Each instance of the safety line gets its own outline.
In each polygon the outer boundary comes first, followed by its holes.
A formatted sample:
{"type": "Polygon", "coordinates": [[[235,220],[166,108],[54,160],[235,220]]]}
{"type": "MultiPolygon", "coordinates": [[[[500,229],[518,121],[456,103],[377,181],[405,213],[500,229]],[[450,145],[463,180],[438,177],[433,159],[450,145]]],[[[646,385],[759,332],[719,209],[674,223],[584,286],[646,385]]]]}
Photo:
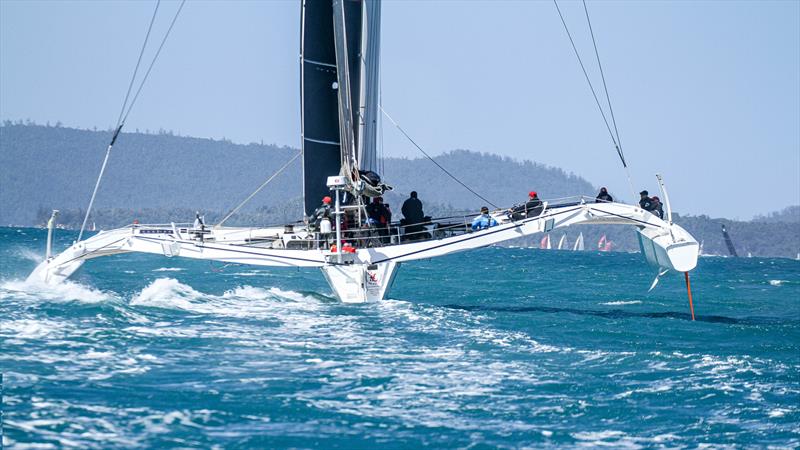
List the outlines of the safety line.
{"type": "Polygon", "coordinates": [[[416,143],[396,121],[384,110],[382,106],[379,106],[382,112],[403,135],[425,156],[445,173],[469,191],[496,209],[500,209],[498,206],[478,193],[461,181],[436,161],[416,143]]]}

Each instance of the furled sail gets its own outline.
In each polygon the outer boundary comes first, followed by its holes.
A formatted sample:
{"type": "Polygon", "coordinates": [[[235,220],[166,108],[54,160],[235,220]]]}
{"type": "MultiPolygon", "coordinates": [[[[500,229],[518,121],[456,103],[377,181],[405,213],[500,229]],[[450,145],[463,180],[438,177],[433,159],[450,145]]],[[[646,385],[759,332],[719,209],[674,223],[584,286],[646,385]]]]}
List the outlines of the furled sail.
{"type": "MultiPolygon", "coordinates": [[[[301,45],[301,98],[303,165],[303,188],[305,213],[309,216],[320,203],[321,198],[330,193],[325,181],[330,175],[344,174],[354,183],[360,179],[359,170],[375,171],[377,165],[375,148],[378,101],[380,6],[377,0],[302,0],[301,45]]],[[[364,194],[375,194],[370,190],[364,194]]]]}
{"type": "Polygon", "coordinates": [[[380,115],[379,105],[380,89],[380,74],[379,70],[380,64],[380,40],[381,18],[381,1],[367,0],[365,4],[365,21],[364,28],[366,32],[363,36],[362,46],[361,71],[362,87],[361,102],[359,110],[360,118],[358,135],[362,137],[359,141],[358,156],[361,170],[378,172],[377,149],[378,122],[380,115]]]}

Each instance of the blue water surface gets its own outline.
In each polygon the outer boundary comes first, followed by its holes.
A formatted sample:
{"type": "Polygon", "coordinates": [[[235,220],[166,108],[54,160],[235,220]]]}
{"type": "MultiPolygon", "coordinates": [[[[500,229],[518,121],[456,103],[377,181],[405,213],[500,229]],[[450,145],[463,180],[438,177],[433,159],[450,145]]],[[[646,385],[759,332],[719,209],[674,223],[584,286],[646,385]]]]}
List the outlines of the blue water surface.
{"type": "MultiPolygon", "coordinates": [[[[515,248],[490,248],[402,265],[387,300],[363,305],[343,305],[334,299],[319,270],[269,269],[131,254],[88,261],[73,282],[52,288],[23,282],[44,252],[44,230],[0,228],[0,369],[3,381],[3,444],[8,448],[119,448],[152,447],[247,448],[259,447],[384,448],[453,447],[488,448],[610,446],[616,448],[692,448],[700,446],[793,447],[800,446],[800,261],[753,258],[702,258],[691,279],[697,320],[692,323],[682,275],[667,275],[653,292],[646,293],[654,274],[638,254],[550,251],[515,248]]],[[[58,232],[56,248],[64,249],[76,234],[58,232]]]]}

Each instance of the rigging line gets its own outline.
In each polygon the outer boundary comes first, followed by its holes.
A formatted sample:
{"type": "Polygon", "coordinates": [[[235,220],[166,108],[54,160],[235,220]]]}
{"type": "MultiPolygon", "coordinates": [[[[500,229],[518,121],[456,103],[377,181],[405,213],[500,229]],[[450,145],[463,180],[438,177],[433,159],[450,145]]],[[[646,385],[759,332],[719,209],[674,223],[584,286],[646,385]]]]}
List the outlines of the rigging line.
{"type": "Polygon", "coordinates": [[[252,193],[243,201],[233,209],[218,223],[213,227],[215,228],[219,227],[232,216],[236,213],[257,194],[265,187],[275,178],[287,168],[291,163],[299,157],[303,153],[299,152],[285,164],[276,172],[268,179],[263,183],[252,193]]]}
{"type": "Polygon", "coordinates": [[[78,241],[80,241],[85,230],[99,187],[102,178],[108,162],[112,148],[122,128],[122,116],[127,104],[133,84],[136,78],[143,54],[146,48],[149,38],[157,13],[161,1],[159,0],[157,2],[143,43],[137,61],[118,119],[112,138],[108,146],[91,198],[83,221],[79,232],[78,241]]]}
{"type": "Polygon", "coordinates": [[[605,124],[612,140],[622,161],[624,166],[627,166],[621,153],[616,139],[600,103],[598,97],[577,49],[571,34],[568,28],[562,13],[558,5],[557,0],[553,0],[555,6],[558,12],[560,18],[582,70],[605,124]]]}
{"type": "MultiPolygon", "coordinates": [[[[595,90],[586,70],[571,34],[556,0],[553,0],[563,26],[567,34],[574,52],[583,72],[602,117],[613,143],[624,168],[634,202],[636,197],[629,169],[620,146],[622,144],[618,142],[618,133],[616,138],[612,131],[607,118],[599,100],[595,90]]],[[[611,111],[611,105],[609,99],[609,108],[611,111]]],[[[603,82],[605,87],[605,80],[603,75],[603,82]]],[[[597,53],[596,42],[595,44],[595,49],[597,53]]],[[[592,38],[594,43],[594,38],[592,33],[592,38]]],[[[588,19],[588,8],[587,11],[586,9],[588,19]]],[[[598,63],[599,61],[599,52],[598,55],[598,63]]],[[[601,75],[603,73],[601,67],[601,75]]],[[[617,129],[615,124],[615,130],[617,129]]]]}
{"type": "Polygon", "coordinates": [[[624,154],[622,154],[622,145],[617,126],[608,90],[607,85],[598,50],[595,37],[593,31],[593,29],[588,11],[587,5],[585,0],[583,0],[583,4],[588,26],[592,40],[595,53],[607,101],[614,130],[619,148],[620,153],[623,158],[623,164],[625,164],[624,158],[624,154]]]}
{"type": "Polygon", "coordinates": [[[170,34],[176,21],[186,2],[186,0],[182,0],[180,5],[175,14],[148,68],[129,106],[127,111],[124,116],[121,124],[124,124],[134,105],[150,73],[164,46],[166,41],[170,34]]]}
{"type": "Polygon", "coordinates": [[[493,207],[497,209],[501,209],[491,201],[482,196],[465,184],[452,174],[436,161],[418,145],[394,119],[380,106],[381,111],[404,136],[425,156],[445,173],[462,186],[479,198],[486,202],[493,207]]]}
{"type": "Polygon", "coordinates": [[[583,4],[588,26],[589,28],[601,77],[612,122],[616,136],[616,149],[621,160],[629,183],[629,187],[633,198],[635,202],[636,196],[629,168],[626,161],[622,147],[621,139],[619,135],[618,129],[608,89],[597,46],[591,23],[587,5],[585,0],[583,0],[583,4]]]}
{"type": "MultiPolygon", "coordinates": [[[[379,165],[380,169],[379,173],[386,175],[385,174],[385,157],[384,134],[384,120],[380,114],[378,117],[379,122],[380,150],[380,158],[379,165]]],[[[382,76],[379,71],[379,98],[378,105],[382,110],[382,76]]]]}
{"type": "Polygon", "coordinates": [[[122,120],[123,115],[127,105],[129,97],[135,81],[142,58],[148,42],[161,0],[157,0],[157,2],[147,30],[146,35],[139,54],[125,97],[124,101],[121,108],[116,125],[118,128],[122,120]]]}

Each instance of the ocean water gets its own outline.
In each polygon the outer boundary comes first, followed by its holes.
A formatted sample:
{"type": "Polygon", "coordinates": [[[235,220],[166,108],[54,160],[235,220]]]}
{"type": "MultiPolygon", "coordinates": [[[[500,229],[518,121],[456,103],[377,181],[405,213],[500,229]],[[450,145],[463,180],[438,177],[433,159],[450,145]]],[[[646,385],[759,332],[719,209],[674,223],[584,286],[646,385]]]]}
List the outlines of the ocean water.
{"type": "MultiPolygon", "coordinates": [[[[682,276],[667,276],[652,293],[646,293],[654,274],[638,254],[550,251],[515,248],[491,248],[402,265],[387,301],[348,306],[336,302],[318,270],[274,269],[223,265],[145,255],[120,255],[87,262],[74,281],[59,287],[32,286],[23,280],[43,254],[45,230],[0,228],[0,370],[2,374],[3,445],[7,448],[121,448],[154,447],[243,448],[265,447],[372,448],[466,447],[473,448],[568,447],[660,448],[800,446],[800,262],[794,260],[703,258],[691,276],[697,321],[691,322],[682,276]]],[[[64,248],[75,233],[58,231],[56,248],[64,248]]]]}

